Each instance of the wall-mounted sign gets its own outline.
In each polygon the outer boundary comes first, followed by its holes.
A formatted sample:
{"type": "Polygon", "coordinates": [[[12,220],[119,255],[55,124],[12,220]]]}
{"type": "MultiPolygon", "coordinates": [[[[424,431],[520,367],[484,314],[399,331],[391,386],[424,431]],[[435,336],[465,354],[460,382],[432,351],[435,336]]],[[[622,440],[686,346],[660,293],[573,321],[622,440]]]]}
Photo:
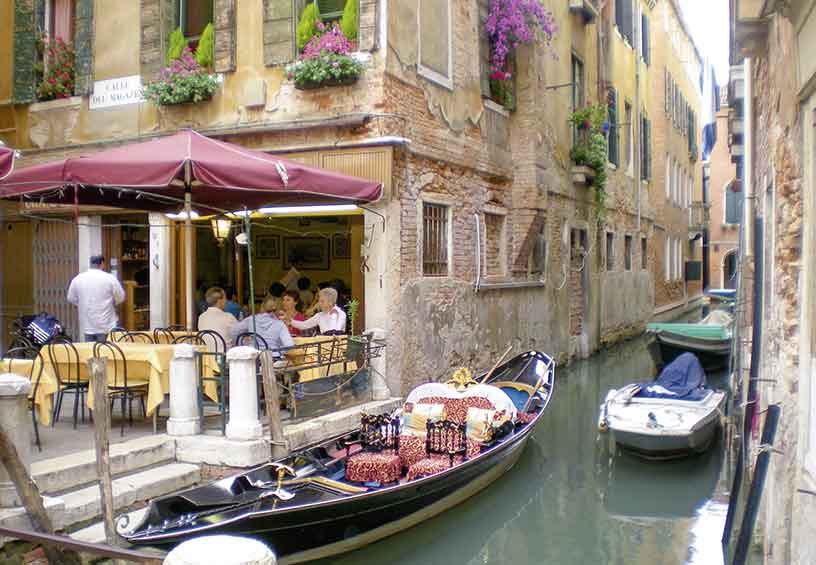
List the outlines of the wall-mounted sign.
{"type": "Polygon", "coordinates": [[[95,81],[93,93],[90,99],[89,109],[97,109],[138,103],[143,102],[141,77],[139,74],[131,76],[100,81],[95,81]]]}

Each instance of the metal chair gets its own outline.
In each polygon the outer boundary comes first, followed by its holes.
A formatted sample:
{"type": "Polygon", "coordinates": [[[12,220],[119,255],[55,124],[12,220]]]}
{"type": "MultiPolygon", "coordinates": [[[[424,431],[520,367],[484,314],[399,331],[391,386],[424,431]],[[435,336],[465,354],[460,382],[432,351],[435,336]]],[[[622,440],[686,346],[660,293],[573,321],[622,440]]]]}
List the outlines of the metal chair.
{"type": "Polygon", "coordinates": [[[111,414],[117,398],[121,401],[122,422],[120,435],[124,437],[124,425],[126,414],[125,408],[127,404],[127,417],[131,428],[133,423],[132,412],[132,402],[135,398],[139,398],[144,416],[147,417],[145,401],[148,392],[149,382],[142,380],[128,380],[126,357],[120,347],[114,343],[97,343],[94,347],[94,357],[107,357],[109,364],[109,372],[112,364],[113,377],[112,384],[109,378],[107,385],[111,402],[111,414]]]}
{"type": "Polygon", "coordinates": [[[116,326],[110,330],[109,335],[109,340],[115,342],[121,341],[122,336],[128,333],[128,330],[120,326],[116,326]]]}
{"type": "Polygon", "coordinates": [[[175,338],[172,332],[169,328],[155,328],[153,331],[153,337],[154,343],[159,344],[172,344],[175,338]]]}
{"type": "Polygon", "coordinates": [[[13,373],[13,369],[14,361],[29,360],[32,362],[27,371],[29,380],[32,384],[32,388],[29,398],[29,404],[31,411],[35,437],[35,441],[38,451],[42,451],[36,414],[36,406],[35,401],[43,371],[44,363],[41,353],[36,347],[19,347],[10,349],[5,353],[8,360],[8,372],[13,373]]]}
{"type": "Polygon", "coordinates": [[[153,344],[155,343],[153,337],[149,333],[145,332],[134,331],[132,332],[127,332],[121,335],[117,342],[120,343],[134,343],[153,344]]]}
{"type": "Polygon", "coordinates": [[[207,347],[207,351],[196,351],[198,373],[200,377],[198,385],[199,411],[203,424],[203,387],[205,381],[215,381],[218,386],[218,409],[221,416],[221,431],[224,436],[228,410],[225,393],[228,385],[228,368],[226,364],[226,355],[227,347],[225,339],[217,332],[213,330],[201,330],[195,336],[207,347]],[[204,359],[208,355],[216,358],[219,367],[217,375],[205,375],[204,368],[204,359]]]}
{"type": "Polygon", "coordinates": [[[49,359],[54,370],[55,376],[58,382],[58,391],[52,419],[52,427],[57,423],[61,410],[64,393],[74,393],[73,429],[77,429],[77,416],[81,406],[81,417],[84,424],[85,410],[84,398],[89,386],[89,381],[81,381],[80,356],[72,341],[68,338],[63,336],[58,336],[47,344],[49,359]],[[61,364],[60,359],[65,359],[68,361],[61,364]]]}
{"type": "Polygon", "coordinates": [[[236,337],[234,342],[236,346],[251,346],[261,350],[265,350],[269,349],[268,342],[259,334],[252,332],[245,332],[240,334],[236,337]]]}
{"type": "Polygon", "coordinates": [[[174,344],[206,345],[203,339],[202,339],[196,334],[189,334],[176,337],[171,343],[174,344]]]}

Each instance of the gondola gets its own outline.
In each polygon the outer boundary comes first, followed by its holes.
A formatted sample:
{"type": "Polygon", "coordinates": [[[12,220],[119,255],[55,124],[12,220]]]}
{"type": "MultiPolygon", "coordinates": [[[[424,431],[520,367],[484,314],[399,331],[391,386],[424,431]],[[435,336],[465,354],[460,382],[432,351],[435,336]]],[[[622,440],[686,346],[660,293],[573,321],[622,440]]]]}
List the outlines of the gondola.
{"type": "Polygon", "coordinates": [[[647,325],[647,333],[653,336],[649,349],[658,367],[666,366],[683,353],[688,352],[696,354],[706,371],[712,371],[728,367],[732,345],[732,317],[722,310],[715,310],[699,323],[651,323],[647,325]]]}
{"type": "Polygon", "coordinates": [[[132,520],[125,514],[117,521],[117,533],[131,544],[168,548],[192,537],[216,534],[244,535],[262,539],[274,549],[281,563],[299,563],[350,551],[422,522],[471,497],[505,474],[517,461],[550,402],[554,391],[554,361],[544,353],[531,351],[515,357],[495,370],[484,383],[460,370],[448,384],[433,383],[420,386],[409,395],[400,415],[364,416],[358,430],[296,452],[290,456],[209,484],[152,500],[140,519],[132,520]],[[403,433],[395,436],[402,444],[389,444],[395,428],[439,405],[425,402],[437,402],[419,395],[420,390],[435,390],[433,397],[474,398],[477,391],[488,391],[498,410],[485,411],[502,424],[488,429],[487,437],[479,443],[470,441],[470,412],[468,408],[467,446],[455,440],[463,436],[435,436],[453,430],[462,434],[466,424],[427,419],[427,435],[423,441],[431,459],[399,465],[398,478],[390,482],[349,480],[349,474],[357,456],[391,461],[398,452],[401,460],[409,438],[403,433]],[[414,469],[429,461],[435,469],[428,474],[412,475],[414,469]]]}

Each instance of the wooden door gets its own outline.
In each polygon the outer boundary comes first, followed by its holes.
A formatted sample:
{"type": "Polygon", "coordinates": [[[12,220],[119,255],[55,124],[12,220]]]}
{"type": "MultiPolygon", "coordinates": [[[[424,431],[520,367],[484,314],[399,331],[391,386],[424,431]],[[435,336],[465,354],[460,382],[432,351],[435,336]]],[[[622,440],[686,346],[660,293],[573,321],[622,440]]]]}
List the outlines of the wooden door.
{"type": "Polygon", "coordinates": [[[8,333],[14,319],[20,315],[30,315],[34,310],[32,275],[32,223],[28,221],[10,221],[1,225],[3,230],[0,234],[2,255],[2,302],[0,306],[3,326],[8,333]]]}

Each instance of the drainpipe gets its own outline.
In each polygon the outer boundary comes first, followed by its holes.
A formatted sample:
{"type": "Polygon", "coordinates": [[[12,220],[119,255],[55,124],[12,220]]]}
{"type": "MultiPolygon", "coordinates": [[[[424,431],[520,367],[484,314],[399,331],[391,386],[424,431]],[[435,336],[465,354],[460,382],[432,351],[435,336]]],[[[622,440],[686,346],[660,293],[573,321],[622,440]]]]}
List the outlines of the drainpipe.
{"type": "Polygon", "coordinates": [[[743,103],[744,121],[744,155],[743,162],[744,200],[743,213],[744,239],[743,243],[744,257],[749,258],[753,255],[753,248],[752,244],[753,238],[754,199],[753,170],[753,143],[752,60],[749,56],[744,59],[744,99],[743,103]]]}
{"type": "Polygon", "coordinates": [[[640,132],[641,123],[640,112],[640,70],[639,51],[641,43],[640,36],[640,17],[637,10],[633,10],[633,27],[635,67],[635,93],[633,117],[635,121],[635,127],[632,127],[632,156],[634,167],[634,180],[637,209],[637,215],[636,232],[641,233],[641,165],[640,132]]]}

